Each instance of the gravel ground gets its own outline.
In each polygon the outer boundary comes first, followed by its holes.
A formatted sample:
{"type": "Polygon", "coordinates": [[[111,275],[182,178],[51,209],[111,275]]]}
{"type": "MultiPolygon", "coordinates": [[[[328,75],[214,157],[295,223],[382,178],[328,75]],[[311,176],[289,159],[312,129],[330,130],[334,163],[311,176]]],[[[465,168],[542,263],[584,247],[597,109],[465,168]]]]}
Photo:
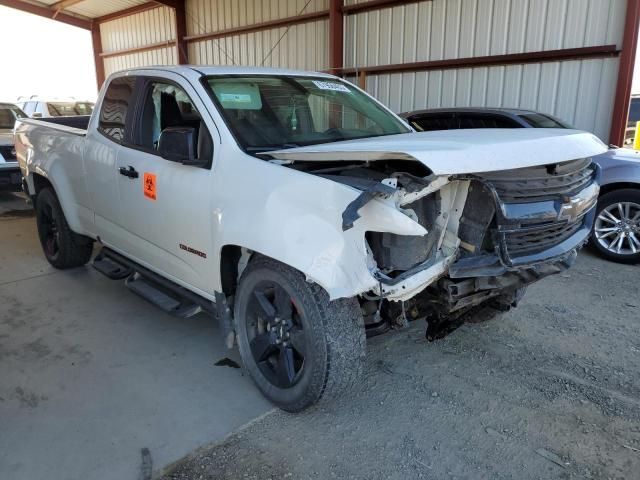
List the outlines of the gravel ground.
{"type": "Polygon", "coordinates": [[[217,444],[202,449],[165,470],[163,480],[194,479],[428,479],[640,479],[640,267],[609,264],[583,251],[575,268],[564,274],[544,280],[531,288],[519,308],[488,321],[465,325],[444,339],[428,344],[424,339],[424,323],[416,322],[405,329],[369,341],[367,368],[363,388],[337,403],[296,415],[273,411],[217,444]]]}

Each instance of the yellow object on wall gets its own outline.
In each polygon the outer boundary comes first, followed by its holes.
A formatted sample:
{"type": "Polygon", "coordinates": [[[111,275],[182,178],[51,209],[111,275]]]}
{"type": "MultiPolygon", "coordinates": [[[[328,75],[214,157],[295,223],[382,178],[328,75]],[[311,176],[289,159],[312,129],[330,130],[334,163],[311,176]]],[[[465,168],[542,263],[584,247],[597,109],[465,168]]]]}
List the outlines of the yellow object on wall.
{"type": "Polygon", "coordinates": [[[633,148],[636,150],[640,150],[640,121],[638,121],[637,123],[636,121],[636,126],[634,139],[633,148]]]}

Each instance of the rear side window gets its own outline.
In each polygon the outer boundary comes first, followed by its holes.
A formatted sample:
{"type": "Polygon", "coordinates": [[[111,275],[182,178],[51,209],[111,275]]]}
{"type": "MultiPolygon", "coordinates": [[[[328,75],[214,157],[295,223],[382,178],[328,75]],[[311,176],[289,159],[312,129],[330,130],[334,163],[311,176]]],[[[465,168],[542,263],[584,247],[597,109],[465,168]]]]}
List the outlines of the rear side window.
{"type": "Polygon", "coordinates": [[[556,120],[546,115],[535,113],[525,114],[519,116],[523,119],[534,128],[568,128],[556,120]]]}
{"type": "Polygon", "coordinates": [[[417,131],[429,131],[448,130],[456,128],[455,118],[453,114],[439,114],[437,115],[420,115],[409,117],[408,121],[417,131]]]}
{"type": "Polygon", "coordinates": [[[104,135],[116,142],[121,143],[125,137],[125,133],[126,121],[129,107],[133,100],[133,94],[136,77],[120,77],[113,80],[108,87],[103,100],[100,112],[98,130],[104,135]]]}
{"type": "Polygon", "coordinates": [[[409,121],[413,127],[420,131],[452,130],[461,129],[498,128],[519,128],[522,126],[507,117],[498,115],[477,113],[456,113],[454,114],[448,114],[430,115],[411,117],[409,121]]]}

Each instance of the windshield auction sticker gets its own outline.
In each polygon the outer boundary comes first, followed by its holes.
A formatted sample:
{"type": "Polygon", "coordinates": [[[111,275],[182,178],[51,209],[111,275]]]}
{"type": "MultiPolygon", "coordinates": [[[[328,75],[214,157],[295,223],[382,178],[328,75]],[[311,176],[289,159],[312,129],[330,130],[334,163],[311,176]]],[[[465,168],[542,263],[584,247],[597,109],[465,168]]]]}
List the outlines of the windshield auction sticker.
{"type": "Polygon", "coordinates": [[[330,82],[313,80],[312,82],[316,85],[319,89],[324,90],[338,91],[343,92],[350,93],[350,90],[344,85],[340,83],[336,82],[330,82]]]}
{"type": "Polygon", "coordinates": [[[156,175],[145,171],[144,176],[143,188],[144,190],[144,196],[154,201],[157,199],[157,190],[156,175]]]}

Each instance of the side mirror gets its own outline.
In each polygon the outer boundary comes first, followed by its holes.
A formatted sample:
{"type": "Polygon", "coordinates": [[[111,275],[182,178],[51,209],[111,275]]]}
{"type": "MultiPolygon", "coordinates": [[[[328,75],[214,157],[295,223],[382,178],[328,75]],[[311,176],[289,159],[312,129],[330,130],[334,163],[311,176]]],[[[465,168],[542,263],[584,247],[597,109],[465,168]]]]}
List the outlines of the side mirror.
{"type": "Polygon", "coordinates": [[[207,162],[196,159],[195,144],[196,132],[194,128],[190,127],[170,127],[162,130],[158,143],[158,151],[161,156],[168,160],[178,162],[186,165],[199,167],[204,166],[207,162]]]}
{"type": "Polygon", "coordinates": [[[38,112],[34,112],[32,115],[32,118],[42,118],[42,113],[38,112]]]}

